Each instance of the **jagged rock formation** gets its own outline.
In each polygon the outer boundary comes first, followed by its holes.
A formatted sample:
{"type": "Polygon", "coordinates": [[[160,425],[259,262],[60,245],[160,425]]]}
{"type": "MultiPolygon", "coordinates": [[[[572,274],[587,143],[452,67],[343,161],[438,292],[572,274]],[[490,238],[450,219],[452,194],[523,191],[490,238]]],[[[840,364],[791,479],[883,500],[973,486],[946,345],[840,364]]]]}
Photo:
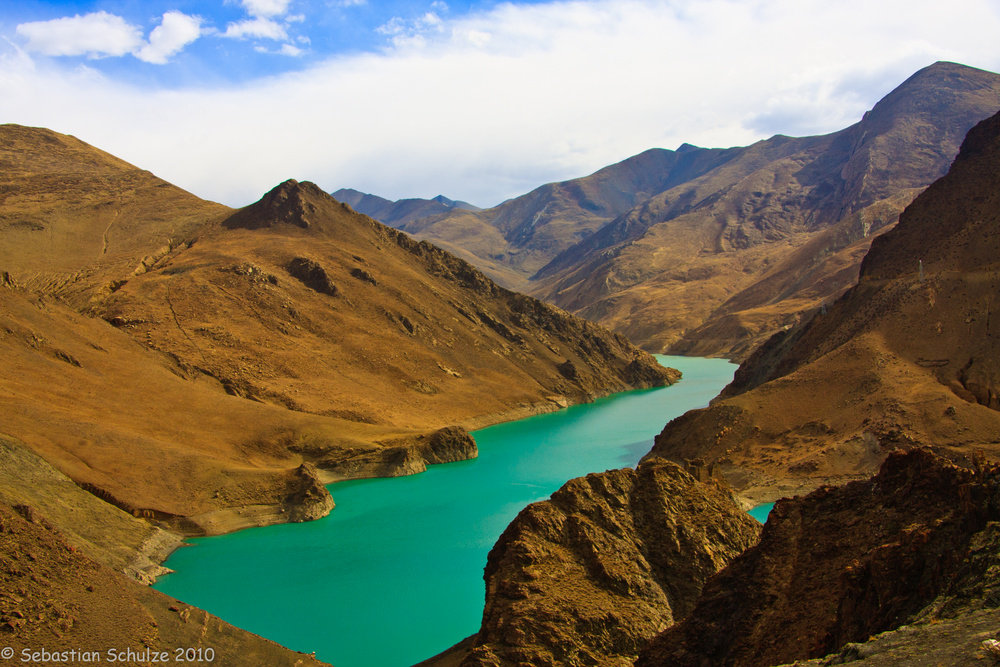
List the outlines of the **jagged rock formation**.
{"type": "Polygon", "coordinates": [[[942,656],[942,643],[952,650],[946,664],[975,664],[982,639],[994,636],[995,624],[970,644],[976,633],[935,636],[934,626],[944,621],[952,630],[967,624],[983,627],[984,615],[996,621],[1000,589],[996,546],[1000,516],[1000,467],[979,461],[976,470],[959,468],[923,449],[890,454],[876,477],[837,488],[823,488],[805,497],[778,501],[764,529],[759,544],[745,552],[706,584],[701,597],[688,618],[657,636],[636,663],[637,667],[706,665],[762,667],[839,653],[818,664],[841,664],[870,655],[895,651],[897,660],[907,655],[914,665],[925,652],[942,656]]]}
{"type": "MultiPolygon", "coordinates": [[[[652,454],[680,460],[700,456],[723,465],[734,484],[745,489],[775,478],[824,478],[871,473],[891,449],[923,443],[956,460],[967,460],[980,445],[995,457],[1000,425],[996,399],[1000,353],[997,341],[993,300],[1000,286],[1000,198],[1000,114],[982,122],[970,131],[949,173],[926,190],[905,210],[898,225],[875,242],[862,266],[858,285],[806,324],[774,337],[737,370],[736,379],[709,408],[674,419],[657,439],[652,454]]],[[[779,495],[773,488],[760,490],[764,497],[779,495]]]]}
{"type": "Polygon", "coordinates": [[[735,504],[726,488],[713,481],[703,484],[671,462],[653,460],[639,467],[590,475],[570,481],[548,500],[530,505],[511,523],[490,553],[485,572],[487,594],[482,626],[462,664],[466,667],[513,665],[629,665],[649,638],[690,611],[704,581],[756,540],[760,526],[735,504]]]}

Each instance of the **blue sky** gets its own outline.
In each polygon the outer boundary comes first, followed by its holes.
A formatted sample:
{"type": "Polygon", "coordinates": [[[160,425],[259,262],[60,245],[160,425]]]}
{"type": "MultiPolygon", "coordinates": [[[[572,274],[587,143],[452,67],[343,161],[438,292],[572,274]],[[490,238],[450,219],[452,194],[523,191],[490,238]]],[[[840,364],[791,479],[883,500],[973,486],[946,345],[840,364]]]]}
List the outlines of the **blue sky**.
{"type": "Polygon", "coordinates": [[[391,0],[219,0],[212,2],[115,0],[64,2],[20,0],[0,4],[0,121],[39,126],[74,135],[201,196],[236,206],[248,204],[283,179],[313,180],[326,190],[352,187],[391,198],[447,196],[489,206],[550,181],[580,176],[651,147],[744,145],[775,134],[803,135],[834,131],[857,121],[876,101],[918,69],[942,59],[1000,71],[1000,2],[993,0],[759,0],[576,0],[523,2],[391,0]]]}

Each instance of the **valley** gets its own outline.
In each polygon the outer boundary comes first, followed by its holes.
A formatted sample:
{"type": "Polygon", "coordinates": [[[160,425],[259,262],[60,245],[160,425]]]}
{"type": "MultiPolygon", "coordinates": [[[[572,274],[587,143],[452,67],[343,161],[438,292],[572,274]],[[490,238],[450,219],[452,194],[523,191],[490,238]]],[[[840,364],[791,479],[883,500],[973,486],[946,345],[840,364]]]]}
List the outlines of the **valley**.
{"type": "MultiPolygon", "coordinates": [[[[350,189],[331,195],[310,181],[285,180],[242,209],[209,202],[73,137],[42,128],[0,124],[0,533],[0,631],[8,648],[101,651],[116,645],[165,650],[180,644],[214,648],[224,665],[311,665],[335,658],[289,639],[301,625],[328,632],[312,601],[281,622],[267,606],[254,628],[241,628],[150,587],[183,539],[227,535],[241,544],[253,534],[311,534],[338,521],[338,490],[379,489],[339,514],[349,519],[394,498],[384,478],[419,476],[396,488],[461,491],[447,503],[459,508],[487,484],[449,478],[448,469],[510,471],[520,460],[490,464],[496,445],[481,429],[536,415],[567,420],[624,391],[680,393],[700,376],[658,364],[651,352],[740,360],[738,371],[681,411],[659,403],[617,424],[567,429],[570,467],[501,505],[488,530],[468,529],[484,586],[456,632],[470,637],[422,664],[426,667],[534,665],[776,665],[822,659],[904,665],[907,654],[954,655],[953,665],[980,665],[996,614],[995,540],[1000,472],[1000,386],[994,297],[1000,288],[1000,75],[942,61],[916,72],[849,128],[819,137],[774,137],[745,147],[652,149],[579,179],[551,184],[487,210],[449,199],[391,201],[350,189]],[[771,501],[775,506],[763,530],[745,510],[771,501]],[[654,428],[639,439],[628,435],[640,421],[654,428]]],[[[352,595],[411,584],[377,574],[352,595]]],[[[319,556],[319,572],[280,585],[309,588],[332,566],[319,556]]],[[[295,571],[295,548],[262,566],[295,571]]],[[[389,549],[363,542],[348,560],[389,549]]],[[[366,538],[388,519],[370,518],[359,533],[366,538]]],[[[722,364],[723,360],[681,359],[668,365],[722,364]]],[[[526,459],[545,465],[546,455],[532,448],[526,459]]],[[[446,567],[437,587],[457,586],[446,567]]],[[[405,614],[370,624],[409,624],[405,614]]],[[[433,504],[421,514],[447,522],[433,504]]]]}
{"type": "Polygon", "coordinates": [[[1000,108],[1000,76],[953,63],[941,62],[920,70],[879,102],[854,125],[829,135],[805,137],[776,136],[749,146],[719,149],[683,145],[676,150],[652,149],[582,178],[550,184],[484,211],[455,210],[417,219],[389,223],[460,254],[495,279],[623,334],[646,351],[721,357],[742,361],[773,333],[798,323],[838,297],[856,281],[859,265],[873,239],[893,226],[901,212],[921,190],[945,173],[968,129],[1000,108]]]}

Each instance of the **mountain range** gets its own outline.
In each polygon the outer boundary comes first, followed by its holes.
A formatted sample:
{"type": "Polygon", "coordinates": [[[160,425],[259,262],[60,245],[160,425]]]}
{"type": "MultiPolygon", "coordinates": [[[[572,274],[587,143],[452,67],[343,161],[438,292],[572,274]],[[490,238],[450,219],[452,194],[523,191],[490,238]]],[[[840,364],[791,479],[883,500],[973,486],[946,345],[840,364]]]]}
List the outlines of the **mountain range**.
{"type": "Polygon", "coordinates": [[[670,384],[680,377],[622,337],[532,298],[501,288],[464,261],[353,211],[310,183],[287,181],[238,211],[205,201],[72,137],[37,128],[3,124],[0,128],[0,396],[0,495],[5,543],[2,591],[25,590],[3,622],[16,632],[7,645],[42,646],[42,635],[57,634],[47,647],[168,646],[187,642],[189,617],[223,650],[268,664],[310,664],[314,662],[129,582],[118,597],[110,583],[125,575],[146,583],[162,572],[161,562],[183,535],[202,535],[324,516],[335,504],[325,484],[338,479],[416,474],[430,465],[475,457],[478,449],[466,429],[551,410],[621,390],[670,384]],[[33,601],[62,599],[66,616],[40,616],[33,601]],[[85,613],[78,608],[87,571],[100,591],[85,613]],[[138,618],[113,640],[113,618],[138,618]],[[18,559],[39,563],[25,570],[18,559]]]}
{"type": "Polygon", "coordinates": [[[942,61],[917,72],[880,101],[856,124],[828,135],[796,138],[779,135],[746,147],[711,149],[684,145],[675,151],[652,149],[583,178],[551,184],[483,211],[457,210],[392,224],[461,255],[497,280],[618,331],[647,351],[743,358],[771,334],[793,324],[840,296],[855,280],[860,262],[873,238],[895,225],[900,212],[922,189],[945,173],[968,129],[1000,108],[1000,75],[942,61]]]}
{"type": "Polygon", "coordinates": [[[1000,112],[971,128],[949,172],[922,192],[902,213],[896,226],[873,240],[854,287],[806,322],[770,337],[738,370],[734,382],[707,408],[691,411],[668,423],[636,470],[610,471],[572,480],[549,499],[523,509],[491,551],[485,573],[487,592],[481,631],[425,666],[502,667],[524,664],[766,667],[777,665],[973,666],[998,659],[1000,508],[1000,399],[994,301],[1000,281],[1000,112]],[[777,501],[758,537],[738,519],[738,503],[777,501]],[[735,543],[755,543],[732,557],[735,543]]]}
{"type": "Polygon", "coordinates": [[[455,209],[473,211],[478,211],[482,209],[466,202],[451,200],[441,194],[431,199],[410,198],[392,201],[371,194],[367,194],[351,189],[342,188],[331,194],[336,199],[351,206],[354,210],[396,227],[415,219],[446,213],[455,209]]]}
{"type": "Polygon", "coordinates": [[[428,465],[476,456],[469,428],[549,410],[626,388],[664,385],[679,378],[622,335],[496,284],[484,270],[635,335],[647,348],[745,357],[731,385],[707,407],[669,422],[637,469],[590,474],[520,512],[489,555],[481,632],[426,665],[604,664],[767,665],[832,656],[823,664],[976,664],[997,627],[1000,466],[1000,368],[994,298],[1000,288],[1000,113],[1000,75],[940,62],[915,74],[851,127],[823,137],[776,137],[745,148],[651,150],[583,179],[550,185],[486,211],[459,208],[398,223],[423,240],[374,220],[308,182],[285,181],[242,210],[207,202],[76,139],[40,128],[0,125],[0,509],[0,627],[6,647],[104,651],[109,646],[213,646],[235,664],[320,664],[143,586],[163,571],[159,562],[184,537],[321,517],[331,510],[330,480],[419,473],[428,465]],[[744,514],[745,504],[779,501],[762,530],[744,514]],[[425,240],[435,235],[483,265],[484,271],[425,240]]]}

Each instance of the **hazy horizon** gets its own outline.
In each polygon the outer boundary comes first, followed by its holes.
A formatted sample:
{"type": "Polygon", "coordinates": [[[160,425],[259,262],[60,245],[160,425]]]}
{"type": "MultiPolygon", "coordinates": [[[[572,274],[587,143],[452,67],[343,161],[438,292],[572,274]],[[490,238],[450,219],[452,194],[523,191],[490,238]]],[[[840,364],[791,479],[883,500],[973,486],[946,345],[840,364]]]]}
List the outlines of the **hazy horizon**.
{"type": "Polygon", "coordinates": [[[814,1],[741,2],[734,0],[523,2],[367,2],[363,0],[219,0],[215,2],[25,2],[0,9],[0,121],[38,126],[73,135],[207,199],[242,207],[285,179],[312,180],[328,192],[348,187],[392,199],[442,195],[486,208],[548,182],[582,176],[652,147],[674,149],[684,142],[709,147],[744,145],[778,134],[798,136],[827,133],[851,125],[880,98],[921,68],[943,59],[994,71],[999,70],[1000,9],[987,0],[960,0],[945,9],[937,2],[825,3],[814,1]]]}

